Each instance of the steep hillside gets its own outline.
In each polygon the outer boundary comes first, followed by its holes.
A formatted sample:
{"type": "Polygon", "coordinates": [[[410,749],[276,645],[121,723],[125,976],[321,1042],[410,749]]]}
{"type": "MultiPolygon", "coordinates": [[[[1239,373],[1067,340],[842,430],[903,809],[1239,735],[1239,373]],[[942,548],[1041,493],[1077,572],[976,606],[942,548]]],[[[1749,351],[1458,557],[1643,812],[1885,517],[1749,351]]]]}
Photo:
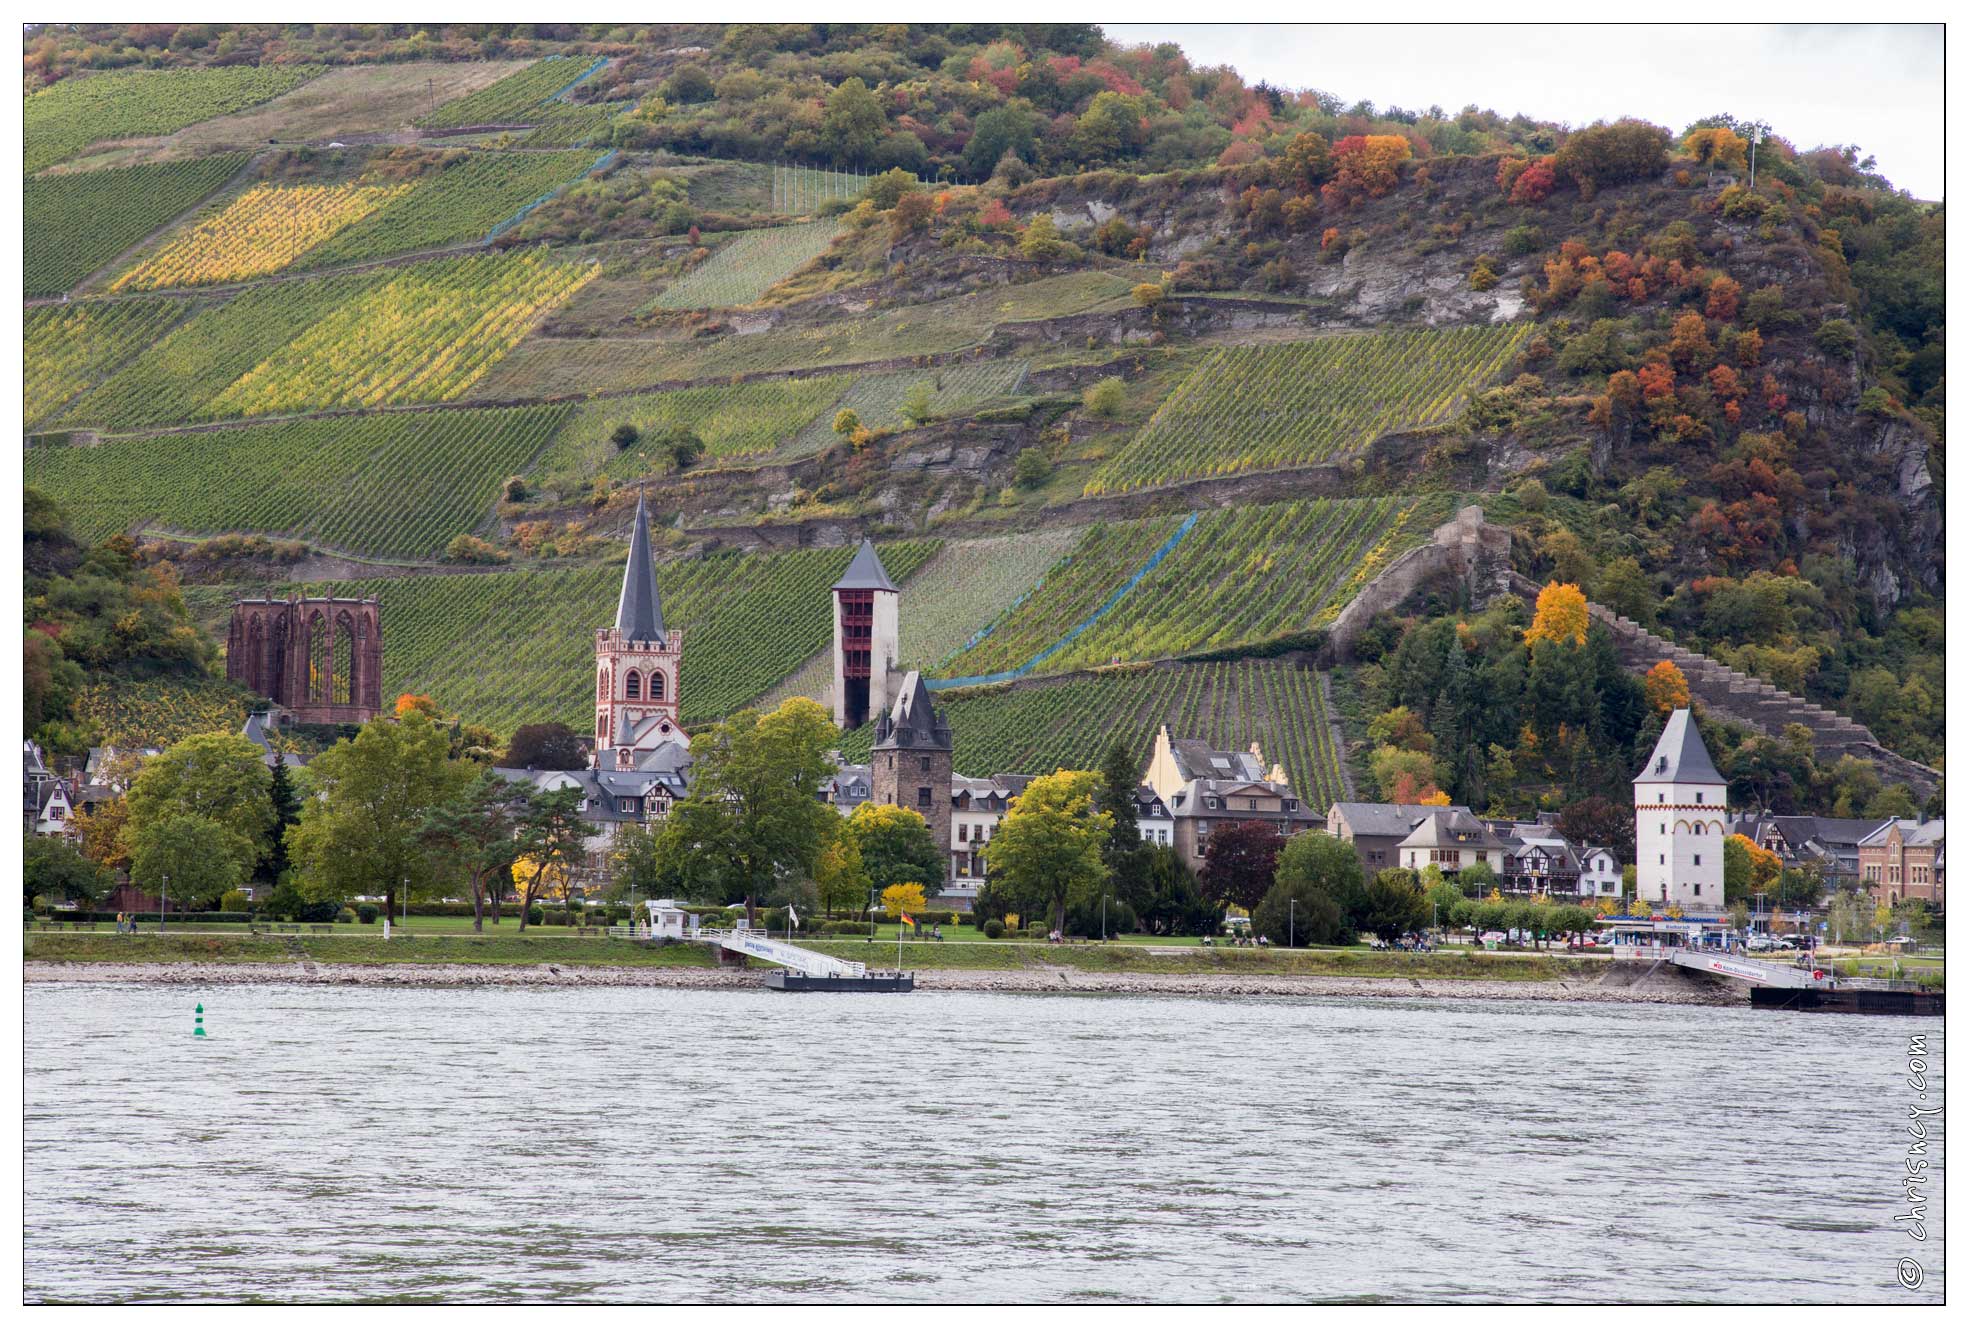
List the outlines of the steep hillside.
{"type": "MultiPolygon", "coordinates": [[[[905,592],[905,654],[940,683],[1026,678],[1013,692],[963,692],[956,709],[982,736],[1045,713],[1046,744],[971,740],[976,762],[1092,760],[1106,725],[1194,719],[1155,689],[1241,658],[1310,650],[1352,595],[1471,495],[1510,530],[1517,574],[1566,582],[1674,643],[1865,723],[1888,748],[1938,764],[1942,726],[1942,209],[1899,196],[1844,152],[1764,139],[1754,189],[1732,121],[1565,129],[1483,112],[1412,114],[1246,84],[1167,48],[1120,50],[1083,26],[432,30],[240,27],[225,32],[172,27],[31,34],[26,476],[91,540],[134,535],[176,566],[209,629],[237,587],[357,585],[384,598],[387,684],[496,729],[557,718],[584,729],[587,635],[603,621],[636,495],[661,517],[665,587],[691,631],[686,718],[825,686],[826,587],[860,535],[881,539],[905,592]],[[203,555],[229,535],[305,542],[302,556],[203,555]],[[98,51],[130,49],[142,72],[97,71],[98,51]],[[1081,671],[1156,664],[1126,685],[1081,671]]],[[[1341,683],[1354,743],[1396,706],[1457,737],[1434,778],[1524,804],[1557,730],[1585,726],[1512,692],[1481,743],[1383,664],[1469,610],[1452,593],[1395,607],[1341,683]]],[[[1332,787],[1340,756],[1312,757],[1303,679],[1239,666],[1209,674],[1212,704],[1286,725],[1307,786],[1332,787]]],[[[1634,738],[1611,675],[1590,671],[1603,755],[1634,738]]],[[[1526,648],[1499,628],[1494,663],[1526,648]]]]}

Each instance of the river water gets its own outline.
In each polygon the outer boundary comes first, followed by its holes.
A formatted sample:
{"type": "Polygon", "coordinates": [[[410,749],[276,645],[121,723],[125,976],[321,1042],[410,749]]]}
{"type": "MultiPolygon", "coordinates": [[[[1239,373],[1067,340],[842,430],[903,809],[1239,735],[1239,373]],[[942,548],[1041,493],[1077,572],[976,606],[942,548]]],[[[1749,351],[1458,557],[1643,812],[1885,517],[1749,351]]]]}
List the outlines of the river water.
{"type": "Polygon", "coordinates": [[[1940,1102],[1941,1021],[1672,1007],[1382,1000],[1087,997],[924,992],[900,997],[618,988],[450,990],[280,986],[212,988],[36,983],[26,987],[25,1291],[31,1300],[1133,1301],[1476,1300],[1939,1301],[1942,1287],[1939,1185],[1922,1243],[1902,1231],[1908,1035],[1929,1035],[1930,1103],[1940,1102]],[[1902,1257],[1926,1270],[1918,1292],[1896,1285],[1902,1257]],[[190,1037],[197,999],[211,1036],[190,1037]]]}

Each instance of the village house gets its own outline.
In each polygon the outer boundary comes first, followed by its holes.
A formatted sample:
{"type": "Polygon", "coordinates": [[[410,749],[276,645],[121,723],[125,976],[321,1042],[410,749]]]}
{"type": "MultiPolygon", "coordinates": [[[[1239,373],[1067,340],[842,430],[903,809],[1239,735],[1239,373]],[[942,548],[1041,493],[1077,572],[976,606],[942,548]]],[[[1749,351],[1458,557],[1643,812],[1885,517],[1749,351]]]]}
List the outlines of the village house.
{"type": "Polygon", "coordinates": [[[1623,891],[1622,868],[1613,850],[1602,847],[1587,847],[1579,852],[1582,867],[1579,893],[1582,897],[1619,898],[1623,891]]]}
{"type": "Polygon", "coordinates": [[[1939,909],[1945,908],[1944,849],[1944,819],[1925,820],[1896,818],[1886,822],[1858,843],[1860,878],[1876,902],[1892,907],[1906,900],[1919,900],[1939,909]]]}
{"type": "Polygon", "coordinates": [[[1828,889],[1851,890],[1859,888],[1861,880],[1859,846],[1862,841],[1885,826],[1887,820],[1753,814],[1736,818],[1729,829],[1776,856],[1786,868],[1817,868],[1828,889]]]}
{"type": "Polygon", "coordinates": [[[1145,784],[1138,787],[1135,798],[1137,825],[1142,840],[1146,843],[1162,846],[1172,845],[1175,832],[1175,819],[1166,804],[1153,788],[1145,784]]]}
{"type": "Polygon", "coordinates": [[[1286,837],[1319,825],[1316,814],[1302,806],[1281,767],[1266,767],[1260,746],[1254,742],[1247,752],[1217,750],[1200,740],[1172,739],[1166,724],[1159,728],[1144,782],[1167,807],[1172,825],[1171,841],[1191,867],[1201,869],[1213,830],[1241,822],[1262,822],[1286,837]]]}
{"type": "Polygon", "coordinates": [[[1336,802],[1327,810],[1326,833],[1354,845],[1365,876],[1371,878],[1383,869],[1401,866],[1399,847],[1430,813],[1446,810],[1469,815],[1471,810],[1456,804],[1445,809],[1436,805],[1351,802],[1336,802]]]}
{"type": "Polygon", "coordinates": [[[1451,878],[1466,867],[1485,864],[1502,877],[1505,871],[1505,845],[1484,822],[1463,808],[1433,807],[1398,845],[1399,861],[1398,866],[1419,872],[1432,865],[1451,878]]]}

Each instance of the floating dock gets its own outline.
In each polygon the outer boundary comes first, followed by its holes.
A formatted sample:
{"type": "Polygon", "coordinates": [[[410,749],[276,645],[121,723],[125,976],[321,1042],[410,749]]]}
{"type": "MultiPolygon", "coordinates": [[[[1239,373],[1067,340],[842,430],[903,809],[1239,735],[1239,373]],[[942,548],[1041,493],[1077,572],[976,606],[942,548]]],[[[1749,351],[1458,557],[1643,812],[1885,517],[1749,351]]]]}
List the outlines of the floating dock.
{"type": "Polygon", "coordinates": [[[1941,1016],[1944,1012],[1944,993],[1908,988],[1883,989],[1847,987],[1807,988],[1755,986],[1750,991],[1752,1007],[1759,1009],[1871,1014],[1941,1016]]]}
{"type": "Polygon", "coordinates": [[[859,975],[818,975],[802,973],[786,969],[778,969],[765,974],[764,984],[767,988],[784,991],[863,992],[913,992],[914,974],[907,972],[869,972],[859,975]]]}

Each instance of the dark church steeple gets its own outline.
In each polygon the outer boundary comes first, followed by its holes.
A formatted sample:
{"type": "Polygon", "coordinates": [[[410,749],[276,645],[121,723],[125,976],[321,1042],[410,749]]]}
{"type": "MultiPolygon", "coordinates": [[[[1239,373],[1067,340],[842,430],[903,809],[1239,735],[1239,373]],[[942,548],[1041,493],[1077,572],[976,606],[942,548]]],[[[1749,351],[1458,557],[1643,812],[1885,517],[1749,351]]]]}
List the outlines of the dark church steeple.
{"type": "Polygon", "coordinates": [[[667,645],[662,609],[649,542],[649,524],[645,499],[639,494],[631,546],[621,589],[615,625],[617,633],[625,640],[651,642],[667,645]]]}

